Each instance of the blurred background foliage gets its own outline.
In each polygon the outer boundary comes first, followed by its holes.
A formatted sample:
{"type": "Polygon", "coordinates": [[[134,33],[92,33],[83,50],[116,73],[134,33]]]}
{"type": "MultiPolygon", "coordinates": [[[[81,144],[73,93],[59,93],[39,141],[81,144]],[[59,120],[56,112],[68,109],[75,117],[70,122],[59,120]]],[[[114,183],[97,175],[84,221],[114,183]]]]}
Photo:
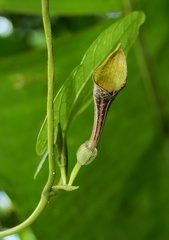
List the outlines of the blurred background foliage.
{"type": "MultiPolygon", "coordinates": [[[[167,0],[157,1],[135,0],[131,1],[107,0],[79,1],[75,0],[62,2],[51,0],[52,26],[54,39],[56,63],[56,81],[55,88],[56,92],[74,68],[78,65],[87,49],[90,45],[103,30],[118,18],[133,10],[143,10],[146,15],[146,22],[142,28],[138,40],[128,55],[128,85],[111,106],[104,131],[99,146],[99,154],[97,158],[91,165],[83,167],[75,183],[80,186],[79,190],[70,193],[62,192],[55,198],[51,199],[50,203],[36,222],[27,230],[15,236],[15,239],[46,239],[50,240],[57,239],[65,240],[70,239],[80,239],[151,240],[168,240],[169,236],[169,113],[169,103],[168,99],[169,89],[168,72],[167,68],[169,52],[168,42],[169,34],[168,25],[169,19],[168,12],[169,4],[167,0]]],[[[40,13],[41,7],[40,1],[19,1],[5,0],[0,3],[0,227],[7,228],[13,226],[25,219],[33,210],[37,204],[48,174],[48,167],[46,163],[35,181],[33,177],[40,159],[36,154],[35,147],[38,132],[46,113],[46,68],[47,56],[42,21],[40,13]]],[[[93,104],[73,122],[68,135],[69,157],[69,171],[73,166],[76,160],[75,154],[79,145],[89,138],[93,121],[93,104]]]]}

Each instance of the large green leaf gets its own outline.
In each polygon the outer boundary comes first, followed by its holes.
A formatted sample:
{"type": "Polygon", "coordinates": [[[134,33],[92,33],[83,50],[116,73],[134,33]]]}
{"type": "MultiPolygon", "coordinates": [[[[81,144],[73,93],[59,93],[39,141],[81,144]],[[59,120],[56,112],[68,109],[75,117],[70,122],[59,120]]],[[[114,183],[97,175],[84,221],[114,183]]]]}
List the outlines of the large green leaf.
{"type": "MultiPolygon", "coordinates": [[[[88,50],[84,56],[80,64],[71,74],[63,86],[58,93],[54,101],[55,123],[54,121],[55,129],[55,137],[56,139],[57,128],[59,121],[63,131],[67,131],[68,126],[76,114],[87,106],[92,96],[92,85],[91,76],[93,72],[97,67],[107,56],[111,52],[116,48],[119,43],[120,43],[126,55],[136,38],[138,34],[139,27],[144,21],[144,14],[140,12],[133,12],[113,24],[101,34],[88,50]]],[[[36,150],[37,150],[38,155],[42,155],[47,148],[47,134],[46,119],[41,129],[38,137],[36,150]]]]}
{"type": "MultiPolygon", "coordinates": [[[[117,11],[121,10],[122,6],[122,0],[115,0],[111,1],[107,0],[94,0],[90,1],[82,0],[81,1],[77,0],[66,0],[62,1],[56,0],[51,0],[50,2],[51,14],[69,15],[82,14],[104,13],[107,12],[117,11]]],[[[34,14],[41,14],[41,0],[33,0],[25,1],[19,0],[15,1],[11,0],[0,0],[0,9],[4,11],[9,11],[25,13],[34,14]]]]}

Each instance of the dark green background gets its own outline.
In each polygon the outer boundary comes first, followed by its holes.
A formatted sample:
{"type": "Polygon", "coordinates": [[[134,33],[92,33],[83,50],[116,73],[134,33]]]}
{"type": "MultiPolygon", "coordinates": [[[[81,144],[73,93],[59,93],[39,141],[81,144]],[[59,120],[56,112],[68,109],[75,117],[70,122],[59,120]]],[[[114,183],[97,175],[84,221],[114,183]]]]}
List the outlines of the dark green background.
{"type": "MultiPolygon", "coordinates": [[[[66,240],[86,239],[145,240],[168,240],[169,236],[169,144],[168,131],[169,105],[168,96],[169,92],[168,63],[169,50],[168,45],[169,34],[168,27],[169,19],[168,14],[169,4],[167,0],[159,1],[151,1],[141,0],[132,2],[133,10],[143,10],[146,15],[146,22],[142,28],[139,39],[128,55],[128,84],[111,106],[104,131],[99,146],[99,154],[97,158],[91,165],[83,167],[75,182],[80,188],[73,192],[61,192],[57,197],[52,199],[43,213],[31,227],[37,239],[51,240],[55,239],[66,240]]],[[[36,180],[32,179],[40,159],[35,153],[35,147],[37,135],[46,113],[46,50],[42,39],[42,46],[37,46],[31,39],[31,30],[42,32],[42,22],[40,16],[28,15],[31,13],[40,14],[40,1],[34,5],[35,1],[31,0],[29,6],[23,1],[17,1],[18,5],[14,6],[12,1],[6,0],[4,5],[0,4],[1,15],[6,16],[13,21],[15,32],[8,38],[0,40],[0,179],[0,188],[7,193],[12,200],[19,215],[20,220],[26,219],[36,206],[47,177],[47,163],[43,168],[36,180]],[[17,10],[21,14],[16,14],[17,10]]],[[[72,1],[72,6],[66,11],[66,4],[58,10],[56,1],[51,1],[53,15],[52,20],[52,27],[54,34],[56,65],[56,78],[58,82],[55,86],[56,91],[73,69],[78,65],[87,49],[95,39],[113,20],[107,20],[103,12],[122,11],[124,15],[130,10],[128,4],[123,5],[118,1],[108,1],[109,5],[100,0],[98,5],[96,0],[84,7],[86,1],[72,1]]],[[[89,138],[92,127],[93,117],[93,107],[92,105],[72,123],[68,136],[69,156],[69,170],[73,167],[76,160],[76,151],[80,144],[89,138]]],[[[18,220],[11,222],[10,216],[6,221],[3,215],[0,221],[8,226],[15,225],[18,220]]]]}

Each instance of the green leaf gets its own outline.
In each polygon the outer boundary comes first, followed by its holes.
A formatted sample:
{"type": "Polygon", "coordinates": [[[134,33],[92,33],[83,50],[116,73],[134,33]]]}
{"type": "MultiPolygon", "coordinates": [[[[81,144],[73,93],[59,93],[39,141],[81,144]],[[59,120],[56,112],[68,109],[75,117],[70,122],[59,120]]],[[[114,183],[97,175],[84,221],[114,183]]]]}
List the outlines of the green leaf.
{"type": "MultiPolygon", "coordinates": [[[[122,8],[122,0],[111,1],[109,0],[94,0],[90,1],[82,0],[81,1],[77,0],[67,0],[61,1],[57,0],[51,0],[50,3],[51,14],[67,15],[84,14],[102,13],[116,11],[120,11],[122,8]]],[[[0,7],[1,11],[9,11],[25,13],[34,14],[41,14],[41,1],[33,0],[25,1],[19,0],[15,1],[11,0],[0,0],[0,7]]]]}
{"type": "MultiPolygon", "coordinates": [[[[145,18],[144,14],[141,12],[134,12],[129,14],[113,24],[102,33],[91,46],[86,53],[83,58],[80,64],[71,74],[68,78],[63,86],[60,90],[55,98],[54,102],[55,122],[54,124],[55,128],[55,139],[57,132],[57,126],[60,121],[62,130],[66,132],[70,124],[73,119],[78,113],[86,108],[88,104],[91,100],[92,94],[92,82],[90,78],[93,72],[116,47],[120,42],[122,48],[126,55],[134,42],[137,36],[140,25],[144,22],[145,18]]],[[[37,142],[36,149],[38,155],[42,155],[46,151],[47,147],[47,135],[46,120],[45,120],[39,133],[37,142]]]]}

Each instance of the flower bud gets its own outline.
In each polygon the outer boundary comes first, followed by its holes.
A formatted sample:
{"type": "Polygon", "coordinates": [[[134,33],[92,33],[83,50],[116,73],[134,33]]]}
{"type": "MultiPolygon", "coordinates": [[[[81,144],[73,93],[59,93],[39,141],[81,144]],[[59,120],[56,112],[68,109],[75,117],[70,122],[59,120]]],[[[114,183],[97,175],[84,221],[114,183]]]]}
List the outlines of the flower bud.
{"type": "Polygon", "coordinates": [[[86,142],[80,146],[77,152],[77,161],[82,165],[87,165],[89,164],[96,158],[97,154],[97,149],[95,148],[89,148],[87,143],[89,142],[86,142]]]}

